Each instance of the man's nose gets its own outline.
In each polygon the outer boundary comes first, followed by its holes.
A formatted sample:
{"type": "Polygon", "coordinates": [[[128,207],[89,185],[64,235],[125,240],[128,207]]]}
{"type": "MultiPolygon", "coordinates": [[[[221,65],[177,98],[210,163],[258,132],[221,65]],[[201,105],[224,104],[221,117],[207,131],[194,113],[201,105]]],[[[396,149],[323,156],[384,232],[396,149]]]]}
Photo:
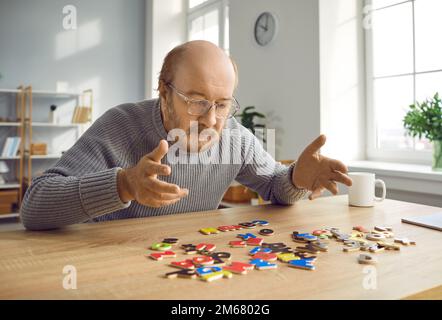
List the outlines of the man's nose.
{"type": "Polygon", "coordinates": [[[207,113],[200,117],[199,122],[200,122],[206,126],[208,128],[212,128],[217,123],[216,112],[216,107],[214,104],[207,113]]]}

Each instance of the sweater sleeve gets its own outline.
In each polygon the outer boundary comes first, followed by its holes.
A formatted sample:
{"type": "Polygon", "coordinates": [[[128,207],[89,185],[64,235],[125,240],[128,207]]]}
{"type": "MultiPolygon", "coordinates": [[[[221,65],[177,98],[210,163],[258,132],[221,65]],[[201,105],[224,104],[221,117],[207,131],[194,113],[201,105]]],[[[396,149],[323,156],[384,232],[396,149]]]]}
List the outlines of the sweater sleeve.
{"type": "Polygon", "coordinates": [[[303,198],[309,192],[305,189],[297,189],[292,182],[292,174],[297,162],[293,162],[290,166],[286,166],[274,160],[272,156],[264,149],[259,141],[251,132],[244,128],[241,130],[242,140],[242,149],[244,161],[239,173],[236,178],[236,181],[250,188],[258,193],[264,200],[269,201],[273,204],[290,205],[303,198]]]}
{"type": "Polygon", "coordinates": [[[98,216],[117,211],[128,207],[130,203],[123,203],[119,196],[117,187],[118,157],[124,150],[124,144],[113,138],[118,136],[115,131],[121,128],[117,125],[118,121],[118,112],[113,110],[107,112],[90,127],[76,143],[73,147],[64,154],[54,167],[44,172],[41,176],[34,178],[24,197],[21,208],[20,215],[25,228],[32,230],[48,230],[86,221],[98,216]]]}

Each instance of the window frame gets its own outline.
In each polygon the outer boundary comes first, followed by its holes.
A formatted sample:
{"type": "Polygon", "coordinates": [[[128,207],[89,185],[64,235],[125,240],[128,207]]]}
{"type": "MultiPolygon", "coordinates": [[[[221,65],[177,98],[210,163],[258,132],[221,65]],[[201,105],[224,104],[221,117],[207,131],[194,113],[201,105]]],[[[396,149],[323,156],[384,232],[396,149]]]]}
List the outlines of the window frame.
{"type": "MultiPolygon", "coordinates": [[[[411,73],[390,75],[386,76],[374,77],[373,70],[373,38],[372,28],[364,28],[365,55],[366,93],[366,117],[367,121],[366,138],[366,156],[367,160],[407,163],[431,165],[432,159],[432,152],[429,150],[403,150],[381,149],[376,147],[376,115],[374,103],[374,79],[396,78],[402,76],[413,76],[413,101],[416,101],[416,75],[440,71],[440,70],[421,72],[416,72],[416,57],[415,0],[404,0],[394,4],[375,9],[371,9],[367,14],[364,9],[364,18],[374,11],[405,4],[406,3],[411,3],[412,10],[413,50],[413,72],[411,73]]],[[[372,6],[372,0],[365,0],[364,4],[364,8],[368,6],[372,6]]],[[[418,138],[414,138],[415,143],[418,138]]]]}
{"type": "Polygon", "coordinates": [[[190,39],[190,31],[191,21],[199,17],[203,16],[207,13],[215,9],[218,9],[219,35],[219,47],[227,51],[230,49],[226,47],[226,40],[228,36],[226,33],[226,20],[228,17],[228,10],[229,0],[208,0],[192,8],[189,7],[190,0],[186,0],[187,16],[187,41],[191,40],[190,39]]]}

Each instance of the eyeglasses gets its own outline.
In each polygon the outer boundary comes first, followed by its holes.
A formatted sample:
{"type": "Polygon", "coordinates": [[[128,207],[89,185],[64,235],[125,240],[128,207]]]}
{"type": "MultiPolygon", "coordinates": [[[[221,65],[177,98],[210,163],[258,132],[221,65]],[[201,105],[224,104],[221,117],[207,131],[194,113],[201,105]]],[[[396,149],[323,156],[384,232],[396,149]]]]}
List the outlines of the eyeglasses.
{"type": "Polygon", "coordinates": [[[169,82],[168,86],[179,96],[187,103],[188,107],[188,115],[199,116],[205,115],[215,105],[215,113],[217,118],[222,119],[228,119],[233,117],[240,108],[240,106],[234,96],[232,99],[223,100],[223,102],[217,102],[213,103],[207,100],[203,99],[192,99],[188,97],[177,89],[171,84],[169,82]]]}

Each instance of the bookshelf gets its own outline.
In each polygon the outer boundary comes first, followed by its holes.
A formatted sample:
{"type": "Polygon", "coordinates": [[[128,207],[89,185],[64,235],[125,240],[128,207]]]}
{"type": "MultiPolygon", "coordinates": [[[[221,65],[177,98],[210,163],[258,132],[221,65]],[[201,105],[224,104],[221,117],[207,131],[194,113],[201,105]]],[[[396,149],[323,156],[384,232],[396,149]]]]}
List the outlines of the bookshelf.
{"type": "Polygon", "coordinates": [[[70,92],[59,92],[40,90],[33,90],[32,86],[29,86],[24,89],[25,95],[25,124],[26,138],[24,154],[26,165],[24,180],[25,184],[29,185],[32,179],[36,175],[52,166],[62,156],[62,152],[67,150],[79,139],[82,134],[92,122],[93,92],[91,89],[76,93],[70,92]],[[89,112],[88,121],[83,123],[72,123],[73,115],[77,110],[78,107],[85,107],[88,103],[89,112]],[[58,119],[61,123],[51,123],[47,117],[49,109],[43,110],[52,104],[56,104],[62,119],[58,119]],[[42,142],[47,144],[47,154],[39,155],[31,153],[31,145],[37,142],[42,142]],[[68,135],[71,143],[63,145],[66,139],[59,139],[64,135],[68,135]],[[86,104],[86,98],[90,99],[86,104]]]}
{"type": "Polygon", "coordinates": [[[66,132],[70,132],[72,139],[71,144],[75,143],[92,122],[93,90],[86,90],[78,93],[43,90],[33,90],[31,86],[20,86],[15,89],[0,89],[0,161],[6,162],[10,172],[4,175],[6,183],[0,185],[0,193],[17,189],[17,205],[14,212],[0,212],[0,220],[19,217],[19,210],[24,192],[36,174],[49,168],[62,156],[62,152],[70,148],[70,146],[63,146],[66,132]],[[2,156],[2,151],[7,138],[12,136],[21,137],[17,155],[2,156]],[[31,144],[36,141],[44,142],[51,146],[44,155],[31,154],[31,144]],[[59,122],[55,123],[49,121],[47,107],[53,103],[61,110],[59,122]],[[83,123],[72,123],[74,113],[78,113],[78,109],[86,110],[87,114],[82,114],[83,123]]]}
{"type": "Polygon", "coordinates": [[[18,212],[14,212],[14,213],[5,214],[1,214],[0,217],[0,219],[18,218],[19,217],[19,213],[18,212]]]}
{"type": "Polygon", "coordinates": [[[0,122],[0,127],[18,127],[22,125],[20,122],[0,122]]]}
{"type": "Polygon", "coordinates": [[[1,184],[0,186],[0,190],[3,189],[16,189],[20,187],[20,183],[4,183],[6,184],[1,184]]]}
{"type": "Polygon", "coordinates": [[[16,206],[12,212],[5,212],[6,208],[2,208],[0,212],[0,219],[18,217],[18,213],[22,199],[23,191],[24,157],[24,135],[25,137],[24,114],[25,112],[24,89],[22,85],[15,89],[0,89],[0,151],[2,151],[8,137],[16,136],[20,138],[17,154],[8,156],[4,156],[0,154],[0,161],[4,162],[10,170],[2,175],[5,180],[5,184],[0,184],[0,198],[7,192],[11,192],[17,193],[16,206]]]}
{"type": "Polygon", "coordinates": [[[68,128],[74,128],[79,127],[82,125],[80,124],[57,124],[41,122],[33,122],[32,125],[34,127],[47,127],[68,128]]]}

